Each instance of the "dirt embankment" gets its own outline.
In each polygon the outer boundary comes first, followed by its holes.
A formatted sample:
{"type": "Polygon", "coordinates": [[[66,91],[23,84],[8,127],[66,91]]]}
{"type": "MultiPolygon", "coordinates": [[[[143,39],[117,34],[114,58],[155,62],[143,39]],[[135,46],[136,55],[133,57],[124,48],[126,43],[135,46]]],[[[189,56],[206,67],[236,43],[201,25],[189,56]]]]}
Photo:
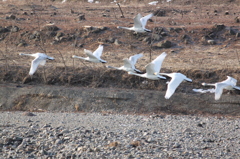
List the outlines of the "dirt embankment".
{"type": "Polygon", "coordinates": [[[220,101],[213,101],[214,95],[191,93],[176,93],[168,101],[164,97],[165,92],[162,91],[150,90],[122,89],[100,88],[99,89],[80,87],[54,86],[50,86],[38,85],[40,86],[22,85],[8,84],[6,85],[1,85],[0,94],[1,107],[0,110],[10,110],[33,111],[64,111],[73,112],[77,111],[86,112],[119,113],[159,114],[163,113],[178,114],[215,114],[236,116],[240,116],[240,108],[239,110],[240,100],[239,95],[234,95],[224,94],[220,101]]]}

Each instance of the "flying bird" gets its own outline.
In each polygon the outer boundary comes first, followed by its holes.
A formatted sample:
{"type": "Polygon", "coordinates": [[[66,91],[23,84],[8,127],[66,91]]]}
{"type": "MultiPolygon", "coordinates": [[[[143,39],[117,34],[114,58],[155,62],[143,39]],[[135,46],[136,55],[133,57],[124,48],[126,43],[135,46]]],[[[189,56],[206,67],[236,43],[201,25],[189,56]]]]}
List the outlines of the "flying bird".
{"type": "Polygon", "coordinates": [[[128,74],[139,76],[145,78],[147,78],[153,80],[166,79],[165,77],[161,76],[158,74],[156,73],[159,73],[161,68],[162,63],[167,55],[164,51],[161,55],[160,55],[150,63],[145,66],[146,68],[146,73],[142,74],[140,74],[133,72],[128,72],[128,74]]]}
{"type": "Polygon", "coordinates": [[[227,79],[221,82],[214,83],[212,84],[206,83],[202,83],[203,86],[215,86],[215,100],[219,100],[222,94],[223,90],[224,89],[229,90],[233,90],[235,89],[240,90],[240,87],[238,86],[236,86],[237,80],[229,76],[227,76],[227,79]]]}
{"type": "Polygon", "coordinates": [[[151,32],[152,31],[145,28],[145,27],[147,23],[147,22],[154,14],[152,13],[147,15],[143,17],[142,16],[139,12],[135,17],[134,19],[134,23],[133,27],[125,27],[117,26],[117,28],[125,29],[130,30],[141,33],[147,32],[151,32]]]}
{"type": "Polygon", "coordinates": [[[123,59],[123,61],[124,65],[120,67],[105,66],[108,68],[111,68],[119,70],[123,70],[129,72],[133,72],[142,73],[141,71],[135,68],[135,63],[136,65],[137,60],[143,56],[143,54],[135,54],[137,55],[130,56],[128,60],[127,58],[123,59]]]}
{"type": "Polygon", "coordinates": [[[157,1],[153,1],[147,4],[151,5],[155,5],[159,2],[157,1]]]}
{"type": "Polygon", "coordinates": [[[192,82],[192,80],[181,73],[157,73],[164,76],[166,76],[171,77],[171,81],[166,83],[168,84],[167,89],[165,96],[166,99],[169,99],[174,93],[176,89],[180,84],[181,82],[185,81],[192,82]]]}
{"type": "Polygon", "coordinates": [[[29,54],[21,53],[18,55],[23,55],[35,57],[35,58],[31,63],[31,67],[29,73],[30,76],[32,76],[36,71],[39,65],[45,65],[47,59],[48,60],[54,60],[54,58],[47,55],[43,53],[39,53],[29,54]]]}
{"type": "Polygon", "coordinates": [[[85,60],[90,62],[99,63],[106,63],[107,61],[101,59],[101,57],[103,50],[103,46],[102,44],[92,53],[90,50],[84,49],[85,54],[89,57],[81,57],[74,55],[73,54],[72,58],[77,58],[85,60]]]}

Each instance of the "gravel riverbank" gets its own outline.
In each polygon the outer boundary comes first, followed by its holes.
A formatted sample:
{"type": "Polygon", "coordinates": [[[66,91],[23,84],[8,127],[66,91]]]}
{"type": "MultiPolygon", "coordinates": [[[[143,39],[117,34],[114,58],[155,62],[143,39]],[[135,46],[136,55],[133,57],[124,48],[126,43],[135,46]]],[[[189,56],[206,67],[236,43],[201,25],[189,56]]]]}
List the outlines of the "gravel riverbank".
{"type": "Polygon", "coordinates": [[[240,154],[240,118],[215,117],[215,116],[206,117],[202,116],[193,116],[159,115],[151,116],[129,115],[110,114],[88,113],[59,113],[43,112],[39,113],[35,112],[31,113],[23,112],[0,112],[0,157],[3,158],[156,158],[225,158],[239,158],[240,154]]]}

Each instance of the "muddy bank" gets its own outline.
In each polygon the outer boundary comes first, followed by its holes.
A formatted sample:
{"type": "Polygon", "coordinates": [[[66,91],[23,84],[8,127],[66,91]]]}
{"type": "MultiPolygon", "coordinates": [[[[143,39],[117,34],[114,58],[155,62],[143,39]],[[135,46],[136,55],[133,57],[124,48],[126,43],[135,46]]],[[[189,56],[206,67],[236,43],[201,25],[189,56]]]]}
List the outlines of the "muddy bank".
{"type": "Polygon", "coordinates": [[[86,112],[100,112],[123,113],[137,113],[150,114],[154,113],[156,114],[160,113],[181,114],[215,114],[239,116],[240,114],[240,100],[239,95],[231,94],[223,94],[221,99],[218,101],[213,100],[214,98],[214,94],[208,94],[186,93],[176,92],[168,101],[164,97],[165,91],[147,90],[125,89],[97,88],[74,87],[60,86],[38,85],[39,86],[27,85],[5,84],[0,84],[0,103],[1,105],[0,110],[10,110],[14,111],[18,110],[23,111],[57,111],[55,112],[64,111],[73,112],[77,111],[86,112]]]}

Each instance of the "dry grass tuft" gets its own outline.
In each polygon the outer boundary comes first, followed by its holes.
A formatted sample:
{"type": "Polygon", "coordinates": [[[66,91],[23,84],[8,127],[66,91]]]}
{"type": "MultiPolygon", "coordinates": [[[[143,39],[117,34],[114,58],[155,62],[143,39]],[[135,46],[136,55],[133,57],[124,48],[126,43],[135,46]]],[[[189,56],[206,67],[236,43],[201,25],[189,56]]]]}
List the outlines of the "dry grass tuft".
{"type": "MultiPolygon", "coordinates": [[[[95,68],[83,67],[79,68],[75,68],[74,70],[70,67],[66,73],[64,67],[55,67],[54,69],[46,68],[45,70],[46,80],[45,78],[43,68],[39,68],[39,70],[31,77],[28,76],[28,68],[24,67],[16,66],[12,66],[8,68],[11,71],[5,72],[4,66],[0,68],[0,72],[2,75],[0,79],[3,82],[17,83],[22,84],[24,79],[24,84],[35,85],[41,84],[73,86],[93,88],[111,88],[134,89],[165,90],[166,88],[165,80],[161,80],[155,81],[127,74],[127,72],[102,68],[103,67],[95,68]]],[[[184,70],[181,70],[181,72],[193,80],[192,84],[186,83],[188,84],[182,83],[181,85],[190,89],[191,86],[199,87],[202,82],[214,82],[225,80],[227,75],[231,75],[239,81],[240,79],[237,75],[238,75],[240,71],[237,69],[225,69],[209,71],[209,70],[206,71],[194,69],[188,69],[184,70]]],[[[169,70],[162,68],[163,72],[177,72],[180,70],[169,70]]],[[[21,109],[21,103],[18,107],[21,109]]]]}

